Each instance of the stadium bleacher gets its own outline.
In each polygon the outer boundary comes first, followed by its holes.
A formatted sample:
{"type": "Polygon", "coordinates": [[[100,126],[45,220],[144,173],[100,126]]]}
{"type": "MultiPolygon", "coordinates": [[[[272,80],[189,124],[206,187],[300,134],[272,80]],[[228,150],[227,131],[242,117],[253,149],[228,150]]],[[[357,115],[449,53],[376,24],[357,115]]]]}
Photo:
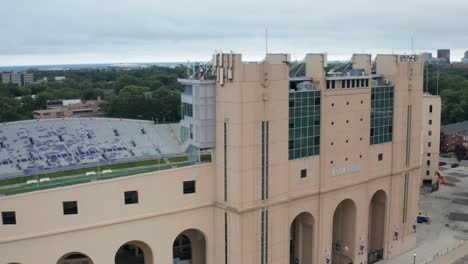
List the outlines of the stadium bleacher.
{"type": "Polygon", "coordinates": [[[151,121],[105,118],[69,118],[65,119],[33,120],[4,123],[0,125],[0,179],[5,179],[65,170],[103,165],[164,158],[178,155],[184,152],[186,147],[182,144],[179,138],[179,124],[155,124],[151,121]]]}

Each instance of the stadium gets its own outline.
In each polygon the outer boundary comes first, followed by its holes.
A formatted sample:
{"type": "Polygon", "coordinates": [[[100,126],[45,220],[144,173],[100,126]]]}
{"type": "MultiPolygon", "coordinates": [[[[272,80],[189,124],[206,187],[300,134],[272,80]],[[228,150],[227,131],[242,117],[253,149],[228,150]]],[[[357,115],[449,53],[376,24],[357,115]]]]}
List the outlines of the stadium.
{"type": "Polygon", "coordinates": [[[439,125],[440,107],[439,98],[423,96],[424,63],[420,55],[379,54],[373,61],[371,54],[354,54],[351,61],[328,70],[326,53],[309,53],[301,62],[291,62],[289,54],[269,54],[259,63],[243,62],[241,54],[216,53],[202,73],[178,80],[183,88],[181,96],[182,120],[177,124],[155,124],[150,121],[101,118],[37,120],[0,124],[1,152],[0,210],[2,214],[0,229],[0,263],[15,264],[45,263],[72,264],[110,263],[121,264],[149,264],[164,263],[187,264],[259,264],[372,263],[398,255],[416,246],[416,234],[412,228],[412,219],[417,216],[423,146],[439,139],[427,136],[427,130],[439,125]]]}
{"type": "Polygon", "coordinates": [[[4,179],[66,170],[115,164],[168,158],[179,155],[185,151],[184,147],[180,140],[178,124],[160,124],[156,125],[150,121],[104,118],[67,118],[65,119],[34,120],[6,123],[0,125],[0,143],[1,149],[0,164],[0,178],[4,179]]]}

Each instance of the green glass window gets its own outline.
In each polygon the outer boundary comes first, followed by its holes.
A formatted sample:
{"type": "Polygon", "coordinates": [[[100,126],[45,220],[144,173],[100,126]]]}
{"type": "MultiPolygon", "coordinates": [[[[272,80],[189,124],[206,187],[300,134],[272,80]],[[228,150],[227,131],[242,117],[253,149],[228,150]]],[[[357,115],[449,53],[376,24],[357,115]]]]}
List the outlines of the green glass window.
{"type": "Polygon", "coordinates": [[[321,95],[319,90],[310,90],[306,91],[289,91],[289,151],[288,155],[290,160],[302,158],[310,156],[319,155],[320,143],[320,111],[321,95]]]}
{"type": "Polygon", "coordinates": [[[193,105],[191,104],[182,102],[181,105],[181,113],[182,119],[184,116],[188,116],[193,117],[193,105]]]}
{"type": "Polygon", "coordinates": [[[384,143],[392,141],[393,125],[393,112],[394,90],[393,86],[376,86],[371,88],[371,118],[370,141],[371,145],[384,143]]]}

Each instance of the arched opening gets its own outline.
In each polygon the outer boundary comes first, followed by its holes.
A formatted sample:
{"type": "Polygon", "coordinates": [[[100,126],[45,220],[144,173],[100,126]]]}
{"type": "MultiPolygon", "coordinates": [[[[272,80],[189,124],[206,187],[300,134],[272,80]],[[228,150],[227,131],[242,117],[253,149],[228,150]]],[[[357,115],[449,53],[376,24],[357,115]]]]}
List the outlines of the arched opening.
{"type": "Polygon", "coordinates": [[[92,260],[87,256],[84,254],[77,252],[72,252],[74,253],[69,253],[61,257],[57,262],[57,264],[93,264],[92,260]]]}
{"type": "Polygon", "coordinates": [[[173,245],[173,264],[206,264],[206,242],[205,237],[201,231],[194,229],[188,229],[179,234],[175,239],[173,245]]]}
{"type": "Polygon", "coordinates": [[[126,243],[120,247],[116,253],[115,258],[115,264],[153,264],[153,259],[152,252],[149,246],[143,242],[137,241],[132,241],[126,243]]]}
{"type": "Polygon", "coordinates": [[[384,243],[385,225],[386,203],[387,198],[385,192],[379,189],[373,196],[370,203],[369,208],[368,238],[368,263],[374,263],[378,261],[383,259],[384,253],[384,243]]]}
{"type": "Polygon", "coordinates": [[[291,224],[290,229],[290,264],[295,264],[299,263],[304,264],[312,264],[313,249],[314,225],[314,218],[310,213],[304,212],[297,216],[291,224]]]}
{"type": "Polygon", "coordinates": [[[332,261],[333,264],[349,264],[354,262],[355,242],[356,211],[356,206],[354,202],[350,199],[346,199],[339,204],[336,209],[334,213],[333,220],[333,229],[332,246],[333,250],[332,261]]]}

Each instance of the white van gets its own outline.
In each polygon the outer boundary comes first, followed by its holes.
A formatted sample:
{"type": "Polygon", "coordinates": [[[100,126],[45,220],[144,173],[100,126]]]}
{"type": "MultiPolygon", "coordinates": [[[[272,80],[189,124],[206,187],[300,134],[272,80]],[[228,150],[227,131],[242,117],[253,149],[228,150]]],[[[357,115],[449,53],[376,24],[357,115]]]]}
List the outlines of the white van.
{"type": "Polygon", "coordinates": [[[50,181],[50,178],[48,177],[44,177],[46,178],[41,178],[40,177],[39,182],[46,182],[50,181]]]}
{"type": "Polygon", "coordinates": [[[94,171],[89,171],[85,173],[85,177],[86,176],[96,175],[96,172],[94,171]]]}
{"type": "Polygon", "coordinates": [[[112,170],[110,169],[105,169],[107,170],[103,170],[102,173],[104,174],[108,173],[112,173],[112,170]]]}

